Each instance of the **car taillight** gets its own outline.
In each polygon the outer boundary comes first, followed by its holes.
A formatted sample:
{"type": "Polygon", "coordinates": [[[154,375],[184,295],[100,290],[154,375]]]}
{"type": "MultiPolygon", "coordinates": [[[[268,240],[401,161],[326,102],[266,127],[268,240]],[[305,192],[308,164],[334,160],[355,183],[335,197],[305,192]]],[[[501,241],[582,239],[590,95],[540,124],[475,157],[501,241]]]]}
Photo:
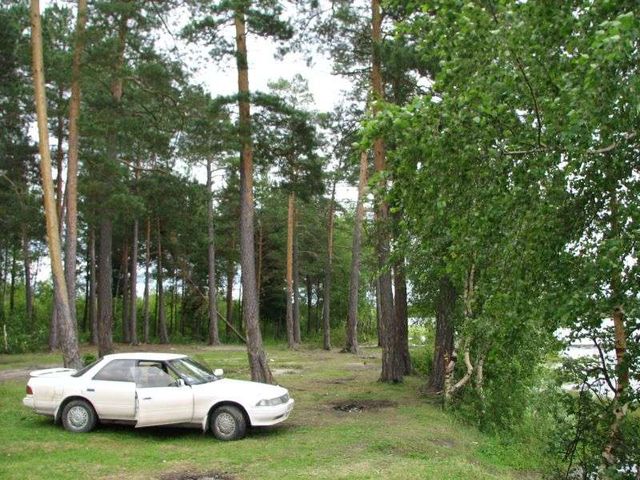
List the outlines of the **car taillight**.
{"type": "Polygon", "coordinates": [[[26,387],[26,394],[29,395],[33,395],[33,393],[32,389],[28,384],[26,387]]]}

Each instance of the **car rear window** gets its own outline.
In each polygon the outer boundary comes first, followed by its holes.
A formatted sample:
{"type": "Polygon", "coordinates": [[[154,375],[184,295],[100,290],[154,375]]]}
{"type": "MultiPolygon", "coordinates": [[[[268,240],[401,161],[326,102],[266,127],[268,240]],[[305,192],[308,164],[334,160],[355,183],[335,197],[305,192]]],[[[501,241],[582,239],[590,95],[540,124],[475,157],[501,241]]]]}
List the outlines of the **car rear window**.
{"type": "Polygon", "coordinates": [[[93,378],[95,380],[111,381],[130,382],[134,382],[133,372],[135,368],[136,360],[131,360],[120,359],[118,360],[112,360],[99,371],[93,378]]]}

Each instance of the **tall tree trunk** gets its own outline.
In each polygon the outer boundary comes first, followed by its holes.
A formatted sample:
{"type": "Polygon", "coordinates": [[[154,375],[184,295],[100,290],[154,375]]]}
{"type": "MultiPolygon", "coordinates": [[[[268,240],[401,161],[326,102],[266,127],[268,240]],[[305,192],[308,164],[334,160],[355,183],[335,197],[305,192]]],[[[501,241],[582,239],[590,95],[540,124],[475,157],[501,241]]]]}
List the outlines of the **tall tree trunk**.
{"type": "Polygon", "coordinates": [[[287,234],[286,269],[286,327],[288,347],[292,349],[297,347],[294,334],[294,323],[293,316],[294,302],[293,279],[293,247],[295,204],[295,194],[291,192],[288,198],[287,234]]]}
{"type": "Polygon", "coordinates": [[[91,345],[97,345],[99,341],[98,336],[98,318],[97,297],[96,254],[96,244],[95,231],[93,227],[90,227],[89,234],[89,274],[90,278],[89,311],[89,316],[91,328],[91,345]]]}
{"type": "Polygon", "coordinates": [[[54,286],[55,301],[59,317],[60,345],[62,352],[65,366],[78,369],[82,363],[80,358],[75,323],[71,315],[68,292],[63,270],[62,255],[58,218],[55,205],[48,130],[46,95],[43,66],[42,35],[39,0],[32,0],[30,8],[34,87],[39,139],[40,167],[41,172],[46,223],[46,229],[54,286]]]}
{"type": "Polygon", "coordinates": [[[122,256],[121,275],[123,283],[122,294],[122,334],[124,343],[130,343],[130,332],[129,315],[130,311],[129,304],[129,273],[128,269],[129,261],[129,252],[128,239],[125,239],[122,256]]]}
{"type": "Polygon", "coordinates": [[[380,289],[380,281],[379,277],[377,277],[375,283],[376,310],[376,319],[378,347],[382,347],[383,327],[381,320],[381,316],[380,295],[379,293],[380,289]]]}
{"type": "Polygon", "coordinates": [[[311,332],[311,326],[312,304],[312,293],[313,295],[312,288],[313,288],[311,276],[307,274],[305,278],[306,280],[307,306],[307,316],[306,333],[308,337],[311,332]]]}
{"type": "Polygon", "coordinates": [[[113,226],[110,218],[106,217],[100,220],[99,246],[98,258],[98,353],[100,357],[112,353],[113,349],[112,340],[113,318],[112,312],[113,308],[112,275],[113,275],[111,262],[112,256],[112,234],[113,226]]]}
{"type": "MultiPolygon", "coordinates": [[[[63,148],[64,142],[64,118],[62,109],[61,108],[57,115],[56,124],[56,137],[57,143],[55,159],[57,173],[55,183],[55,188],[56,210],[59,221],[60,236],[62,234],[63,202],[64,204],[63,193],[63,168],[64,152],[63,148]]],[[[58,101],[61,105],[64,101],[64,91],[61,85],[58,91],[58,101]]]]}
{"type": "MultiPolygon", "coordinates": [[[[380,380],[386,382],[400,382],[403,378],[403,365],[398,332],[394,319],[394,306],[392,284],[392,278],[389,266],[389,246],[390,242],[389,227],[389,212],[388,205],[383,195],[378,201],[376,212],[376,222],[377,250],[380,285],[379,295],[380,301],[381,324],[383,328],[382,345],[382,368],[380,380]]],[[[378,114],[379,108],[376,102],[384,100],[381,66],[381,15],[380,0],[372,0],[372,42],[373,46],[371,83],[374,100],[373,109],[374,115],[378,114]]],[[[374,143],[374,160],[376,172],[382,174],[386,170],[385,153],[385,147],[382,138],[375,138],[374,143]]],[[[380,188],[383,193],[386,189],[386,183],[383,176],[380,182],[380,188]]]]}
{"type": "Polygon", "coordinates": [[[159,342],[166,345],[169,341],[167,330],[165,310],[164,299],[163,277],[162,250],[162,246],[160,225],[160,221],[158,219],[157,232],[158,258],[157,263],[157,283],[158,281],[157,289],[158,293],[157,297],[158,311],[158,330],[159,342]]]}
{"type": "Polygon", "coordinates": [[[300,314],[299,295],[299,267],[297,229],[297,211],[294,207],[294,227],[293,250],[293,312],[294,338],[295,343],[299,345],[301,341],[300,314]]]}
{"type": "Polygon", "coordinates": [[[257,289],[258,301],[260,301],[262,290],[262,275],[264,256],[264,231],[262,223],[259,219],[258,221],[258,235],[257,244],[258,248],[257,261],[257,289]]]}
{"type": "Polygon", "coordinates": [[[367,193],[368,171],[368,156],[366,150],[360,153],[360,163],[357,201],[352,244],[352,250],[348,305],[348,310],[345,352],[357,354],[359,349],[357,336],[358,314],[359,287],[361,260],[362,226],[364,215],[364,201],[367,193]]]}
{"type": "Polygon", "coordinates": [[[231,328],[233,320],[233,289],[235,273],[235,266],[232,260],[228,258],[227,263],[227,270],[226,301],[226,338],[228,342],[232,336],[232,332],[231,328]]]}
{"type": "Polygon", "coordinates": [[[433,354],[432,367],[427,384],[427,390],[432,393],[440,393],[444,390],[445,377],[448,360],[452,358],[454,347],[454,317],[455,305],[457,298],[457,293],[455,288],[449,277],[444,276],[440,278],[438,296],[436,304],[436,328],[433,354]]]}
{"type": "Polygon", "coordinates": [[[138,345],[139,343],[137,333],[137,282],[138,252],[139,230],[139,219],[134,219],[132,240],[131,261],[130,299],[129,332],[129,340],[132,345],[138,345]]]}
{"type": "Polygon", "coordinates": [[[15,288],[17,273],[17,259],[16,261],[17,256],[14,248],[12,248],[11,274],[10,286],[9,305],[9,311],[10,315],[13,315],[15,308],[15,292],[16,288],[15,288]]]}
{"type": "Polygon", "coordinates": [[[247,348],[252,380],[267,383],[272,383],[273,379],[264,350],[259,319],[256,276],[254,258],[254,230],[253,219],[254,215],[253,194],[253,150],[251,136],[250,92],[249,86],[245,16],[243,8],[238,5],[234,17],[236,38],[239,104],[239,117],[240,137],[242,148],[240,171],[241,194],[240,203],[240,253],[242,273],[243,296],[242,305],[243,318],[246,325],[247,348]]]}
{"type": "Polygon", "coordinates": [[[214,346],[220,345],[219,331],[218,327],[217,294],[217,285],[215,271],[215,238],[214,223],[212,171],[212,161],[209,157],[207,161],[207,206],[208,250],[208,316],[209,321],[208,330],[208,344],[214,346]]]}
{"type": "Polygon", "coordinates": [[[84,303],[83,307],[82,320],[81,331],[85,333],[90,333],[89,329],[90,327],[88,323],[89,312],[90,290],[90,277],[87,271],[85,276],[84,297],[84,303]]]}
{"type": "MultiPolygon", "coordinates": [[[[603,465],[601,465],[601,469],[615,465],[616,461],[616,450],[620,442],[620,425],[627,413],[629,400],[626,393],[629,388],[629,362],[627,358],[627,337],[625,325],[625,315],[623,305],[625,295],[622,283],[621,272],[623,263],[622,259],[618,258],[612,272],[610,284],[611,294],[611,300],[613,304],[612,319],[614,327],[614,339],[616,363],[616,382],[613,401],[612,400],[613,421],[609,428],[608,440],[604,447],[602,454],[603,465]]],[[[615,240],[620,238],[621,232],[619,207],[617,189],[617,183],[611,182],[609,207],[610,213],[610,227],[609,238],[615,240]]]]}
{"type": "Polygon", "coordinates": [[[78,169],[79,135],[78,121],[80,116],[80,102],[81,98],[80,77],[81,60],[85,42],[85,29],[87,18],[87,0],[78,0],[77,15],[75,34],[75,42],[72,65],[71,96],[70,100],[67,178],[66,197],[67,206],[66,211],[65,275],[68,288],[69,300],[72,318],[76,320],[76,269],[77,247],[77,185],[78,169]]]}
{"type": "Polygon", "coordinates": [[[398,331],[398,336],[403,375],[410,375],[412,372],[412,366],[409,348],[408,325],[408,315],[407,290],[404,257],[396,262],[394,269],[394,285],[395,297],[394,308],[395,321],[398,331]]]}
{"type": "Polygon", "coordinates": [[[323,305],[323,348],[326,350],[331,350],[331,345],[330,326],[331,316],[330,312],[331,298],[332,272],[333,250],[334,224],[335,197],[336,183],[336,178],[334,177],[332,185],[331,195],[327,215],[327,250],[325,259],[324,276],[323,305]]]}
{"type": "Polygon", "coordinates": [[[151,250],[151,226],[150,219],[147,217],[146,226],[145,249],[145,280],[143,298],[143,342],[148,345],[150,337],[150,330],[149,326],[150,320],[150,307],[149,303],[150,289],[150,272],[151,250]]]}
{"type": "Polygon", "coordinates": [[[34,326],[33,317],[33,293],[31,281],[31,256],[28,236],[25,228],[23,226],[22,233],[22,239],[23,261],[24,270],[25,292],[25,311],[27,324],[31,330],[34,326]]]}

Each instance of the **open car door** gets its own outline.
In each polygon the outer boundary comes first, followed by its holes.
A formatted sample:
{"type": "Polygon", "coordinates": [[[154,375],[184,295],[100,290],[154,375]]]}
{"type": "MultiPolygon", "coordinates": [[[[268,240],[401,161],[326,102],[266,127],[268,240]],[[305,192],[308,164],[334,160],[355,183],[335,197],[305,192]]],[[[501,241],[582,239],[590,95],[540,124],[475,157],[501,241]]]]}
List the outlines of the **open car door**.
{"type": "Polygon", "coordinates": [[[156,361],[139,361],[136,371],[136,427],[142,427],[173,424],[190,423],[193,417],[193,395],[192,388],[184,383],[179,377],[162,362],[156,361]]]}

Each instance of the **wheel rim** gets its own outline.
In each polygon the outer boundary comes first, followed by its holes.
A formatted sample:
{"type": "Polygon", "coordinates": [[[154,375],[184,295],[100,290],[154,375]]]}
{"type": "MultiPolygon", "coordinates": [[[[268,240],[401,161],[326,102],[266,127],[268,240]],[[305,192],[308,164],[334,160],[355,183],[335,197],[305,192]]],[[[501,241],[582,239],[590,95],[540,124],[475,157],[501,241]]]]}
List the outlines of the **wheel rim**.
{"type": "Polygon", "coordinates": [[[234,417],[230,414],[226,412],[221,412],[223,413],[218,414],[215,420],[215,424],[217,431],[226,436],[232,435],[236,429],[236,423],[234,417]]]}
{"type": "Polygon", "coordinates": [[[67,419],[69,424],[75,429],[80,429],[85,428],[89,421],[89,414],[86,408],[79,406],[73,406],[69,411],[67,415],[67,419]]]}

